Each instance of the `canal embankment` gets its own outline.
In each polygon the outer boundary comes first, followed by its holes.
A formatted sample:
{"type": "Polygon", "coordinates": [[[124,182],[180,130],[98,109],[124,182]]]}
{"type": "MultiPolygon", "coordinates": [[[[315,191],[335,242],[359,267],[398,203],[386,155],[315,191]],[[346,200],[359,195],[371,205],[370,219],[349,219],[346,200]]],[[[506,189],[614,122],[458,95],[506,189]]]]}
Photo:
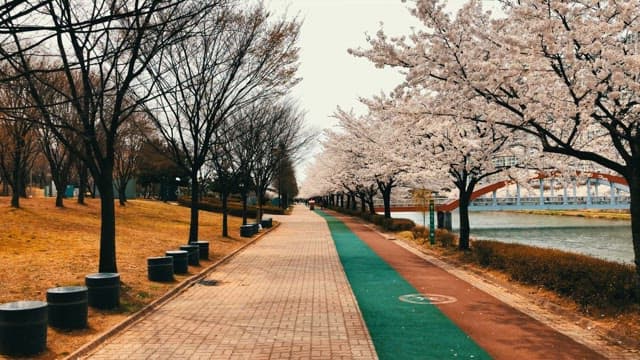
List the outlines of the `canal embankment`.
{"type": "MultiPolygon", "coordinates": [[[[608,219],[595,217],[603,213],[585,211],[577,212],[585,216],[570,216],[548,213],[542,214],[532,213],[496,211],[478,211],[470,213],[471,237],[480,240],[494,240],[506,243],[513,243],[561,250],[590,256],[601,259],[627,264],[632,264],[634,260],[630,221],[626,219],[608,219]]],[[[391,214],[395,218],[405,218],[413,220],[417,225],[423,225],[424,215],[419,212],[395,212],[391,214]]],[[[452,212],[452,219],[453,231],[456,232],[459,226],[458,212],[452,212]]],[[[426,226],[428,226],[428,213],[426,226]]]]}

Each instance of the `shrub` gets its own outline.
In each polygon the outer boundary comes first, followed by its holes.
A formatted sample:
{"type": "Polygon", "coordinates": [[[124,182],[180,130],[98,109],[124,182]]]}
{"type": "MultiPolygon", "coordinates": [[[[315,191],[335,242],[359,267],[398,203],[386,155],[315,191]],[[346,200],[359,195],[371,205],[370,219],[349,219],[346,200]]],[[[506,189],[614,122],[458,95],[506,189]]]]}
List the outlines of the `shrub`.
{"type": "Polygon", "coordinates": [[[561,295],[572,299],[585,309],[592,306],[604,309],[613,307],[618,309],[640,302],[640,297],[637,290],[639,284],[633,266],[611,262],[582,255],[564,252],[559,250],[547,249],[516,244],[509,244],[492,241],[474,241],[473,246],[473,252],[475,259],[480,265],[504,271],[513,279],[527,284],[540,285],[561,295]]]}
{"type": "Polygon", "coordinates": [[[412,230],[414,238],[419,239],[417,238],[421,238],[423,239],[428,238],[429,228],[421,225],[416,225],[412,230]]]}
{"type": "Polygon", "coordinates": [[[410,230],[414,228],[415,224],[412,220],[408,219],[398,218],[397,219],[393,218],[384,219],[383,226],[384,229],[390,231],[401,231],[410,230]]]}
{"type": "Polygon", "coordinates": [[[397,237],[411,241],[415,241],[416,239],[412,231],[401,231],[396,234],[397,237]]]}
{"type": "Polygon", "coordinates": [[[453,247],[456,245],[457,236],[453,233],[445,229],[436,229],[436,241],[440,243],[441,246],[446,248],[453,247]]]}
{"type": "Polygon", "coordinates": [[[372,221],[373,216],[374,215],[368,212],[363,212],[365,213],[361,213],[360,216],[363,220],[370,222],[372,221]]]}
{"type": "Polygon", "coordinates": [[[376,225],[383,226],[384,224],[385,219],[384,215],[383,215],[376,214],[372,215],[372,222],[376,225]]]}
{"type": "MultiPolygon", "coordinates": [[[[214,212],[222,212],[222,208],[221,203],[208,200],[203,200],[197,204],[200,210],[214,212]]],[[[242,217],[242,205],[231,201],[227,206],[228,214],[234,216],[242,217]]],[[[271,206],[263,206],[263,214],[271,214],[282,215],[287,214],[288,209],[283,209],[271,206]]],[[[253,206],[249,206],[247,209],[247,216],[254,219],[257,215],[257,207],[253,206]]],[[[188,199],[179,199],[178,203],[183,206],[190,207],[192,202],[188,199]]]]}

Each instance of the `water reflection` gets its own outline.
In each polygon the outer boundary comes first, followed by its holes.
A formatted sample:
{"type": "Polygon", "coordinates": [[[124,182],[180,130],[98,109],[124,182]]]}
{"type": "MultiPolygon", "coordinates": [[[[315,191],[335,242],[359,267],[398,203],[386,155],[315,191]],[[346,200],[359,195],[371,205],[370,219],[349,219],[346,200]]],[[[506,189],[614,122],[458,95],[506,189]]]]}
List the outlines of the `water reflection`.
{"type": "MultiPolygon", "coordinates": [[[[631,236],[630,221],[616,220],[593,219],[577,217],[536,215],[505,212],[472,212],[470,216],[471,230],[472,237],[480,239],[490,239],[513,243],[520,243],[543,247],[553,248],[585,254],[619,262],[632,263],[634,257],[631,236]]],[[[410,218],[418,224],[423,224],[423,213],[398,212],[393,213],[393,217],[410,218]]],[[[459,221],[458,212],[452,213],[454,232],[459,228],[459,221]]],[[[429,218],[427,214],[426,220],[428,224],[429,218]]]]}

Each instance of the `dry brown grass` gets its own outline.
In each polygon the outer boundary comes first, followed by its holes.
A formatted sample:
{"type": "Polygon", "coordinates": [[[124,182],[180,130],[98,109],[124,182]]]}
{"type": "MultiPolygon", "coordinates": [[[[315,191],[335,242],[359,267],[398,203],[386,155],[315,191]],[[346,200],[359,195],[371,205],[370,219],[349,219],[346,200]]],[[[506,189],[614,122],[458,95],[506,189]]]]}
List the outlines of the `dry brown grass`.
{"type": "MultiPolygon", "coordinates": [[[[47,289],[59,286],[84,285],[84,276],[98,271],[99,230],[100,224],[99,214],[100,208],[98,200],[89,199],[86,206],[79,205],[72,200],[65,201],[65,209],[54,208],[54,199],[21,199],[21,209],[9,208],[9,198],[0,196],[0,303],[24,300],[45,300],[47,289]]],[[[54,359],[64,357],[110,328],[186,279],[249,241],[239,236],[240,217],[229,217],[230,238],[221,237],[221,215],[201,211],[199,240],[210,241],[210,261],[201,261],[201,267],[190,267],[188,275],[177,275],[174,283],[162,283],[152,282],[147,279],[146,257],[163,256],[166,250],[176,249],[188,241],[189,209],[156,201],[131,200],[126,207],[117,207],[117,262],[122,284],[121,306],[119,310],[105,311],[89,310],[89,329],[66,332],[48,328],[47,350],[38,359],[54,359]]]]}

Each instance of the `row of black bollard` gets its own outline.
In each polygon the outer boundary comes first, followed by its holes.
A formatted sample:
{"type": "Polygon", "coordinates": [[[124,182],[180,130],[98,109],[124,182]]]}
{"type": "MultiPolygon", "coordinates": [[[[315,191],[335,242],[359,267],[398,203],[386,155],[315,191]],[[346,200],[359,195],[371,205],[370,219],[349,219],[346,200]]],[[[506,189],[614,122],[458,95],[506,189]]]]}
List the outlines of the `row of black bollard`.
{"type": "Polygon", "coordinates": [[[180,246],[180,250],[170,250],[165,252],[165,256],[159,257],[153,257],[147,258],[148,270],[148,279],[152,281],[169,282],[174,280],[173,274],[184,274],[188,273],[188,266],[199,266],[199,260],[209,260],[209,242],[205,241],[199,241],[197,242],[180,246]]]}
{"type": "Polygon", "coordinates": [[[240,237],[250,237],[259,232],[260,227],[265,228],[272,228],[273,224],[272,218],[263,218],[260,223],[256,223],[241,225],[240,230],[240,237]]]}
{"type": "Polygon", "coordinates": [[[98,273],[85,276],[86,286],[73,286],[59,287],[48,289],[46,295],[46,302],[40,301],[20,301],[0,304],[0,354],[12,356],[28,356],[40,353],[46,349],[47,331],[47,326],[65,330],[83,329],[87,327],[88,307],[107,308],[117,307],[119,303],[119,275],[114,273],[98,273]]]}
{"type": "Polygon", "coordinates": [[[272,218],[263,218],[260,223],[263,229],[264,228],[271,228],[273,225],[272,218]]]}
{"type": "MultiPolygon", "coordinates": [[[[94,273],[85,276],[85,286],[67,286],[48,289],[46,295],[46,301],[20,301],[0,304],[0,354],[12,356],[30,356],[42,353],[46,348],[47,334],[47,326],[65,330],[82,329],[88,327],[88,306],[100,309],[111,309],[119,307],[120,291],[120,275],[116,273],[94,273]]],[[[199,259],[209,259],[209,242],[200,241],[196,243],[181,246],[179,250],[167,251],[163,257],[152,257],[147,259],[148,265],[148,278],[153,281],[173,281],[173,274],[183,274],[188,272],[188,265],[199,266],[199,259]]]]}

